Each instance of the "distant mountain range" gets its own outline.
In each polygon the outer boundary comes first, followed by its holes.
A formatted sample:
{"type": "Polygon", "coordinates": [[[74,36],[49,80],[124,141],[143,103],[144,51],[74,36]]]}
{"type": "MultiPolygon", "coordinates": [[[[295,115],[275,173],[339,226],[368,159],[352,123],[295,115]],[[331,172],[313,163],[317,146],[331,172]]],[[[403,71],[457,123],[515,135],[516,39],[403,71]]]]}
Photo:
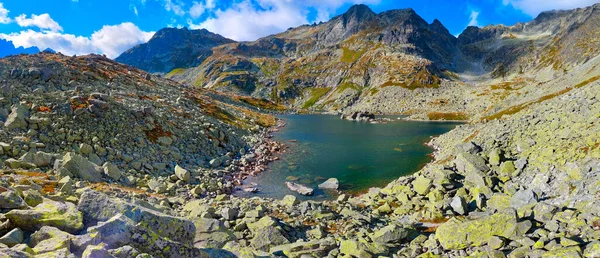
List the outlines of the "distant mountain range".
{"type": "Polygon", "coordinates": [[[37,47],[31,47],[27,48],[19,47],[18,48],[14,46],[14,45],[11,41],[3,40],[5,39],[0,39],[0,58],[5,57],[10,55],[23,54],[33,54],[41,52],[37,47]]]}
{"type": "Polygon", "coordinates": [[[376,14],[367,5],[355,5],[345,13],[319,25],[305,25],[250,42],[235,42],[205,30],[165,29],[160,31],[147,43],[134,47],[121,55],[115,60],[155,73],[167,74],[169,78],[191,85],[270,99],[297,108],[337,111],[358,108],[387,113],[405,113],[419,108],[425,102],[414,98],[424,92],[431,95],[444,94],[442,89],[457,90],[457,84],[484,82],[490,84],[509,79],[544,81],[561,76],[600,54],[600,3],[590,7],[566,11],[547,11],[530,22],[507,26],[468,27],[459,37],[452,36],[440,21],[426,22],[413,9],[392,10],[376,14]]]}

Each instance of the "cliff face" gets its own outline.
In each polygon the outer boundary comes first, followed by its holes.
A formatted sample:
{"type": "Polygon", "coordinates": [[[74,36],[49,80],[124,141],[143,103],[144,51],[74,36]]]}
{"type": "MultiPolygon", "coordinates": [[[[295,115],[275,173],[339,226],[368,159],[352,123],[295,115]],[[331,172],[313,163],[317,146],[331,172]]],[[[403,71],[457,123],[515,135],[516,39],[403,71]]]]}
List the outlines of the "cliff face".
{"type": "Polygon", "coordinates": [[[166,28],[159,31],[152,37],[148,43],[142,44],[128,50],[115,59],[116,61],[134,66],[152,73],[163,73],[168,72],[176,68],[186,68],[199,65],[205,59],[212,54],[211,48],[221,45],[234,42],[234,41],[204,30],[194,30],[170,28],[166,28]]]}

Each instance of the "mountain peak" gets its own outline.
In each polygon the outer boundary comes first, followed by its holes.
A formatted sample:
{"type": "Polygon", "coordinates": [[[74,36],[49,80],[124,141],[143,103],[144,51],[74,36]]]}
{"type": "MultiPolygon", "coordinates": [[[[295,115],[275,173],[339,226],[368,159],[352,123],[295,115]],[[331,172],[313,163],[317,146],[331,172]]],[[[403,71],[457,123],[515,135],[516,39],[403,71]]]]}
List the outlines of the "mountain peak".
{"type": "Polygon", "coordinates": [[[351,6],[348,11],[345,12],[342,16],[347,20],[354,18],[355,18],[360,21],[361,20],[366,20],[376,15],[367,5],[361,4],[351,6]]]}

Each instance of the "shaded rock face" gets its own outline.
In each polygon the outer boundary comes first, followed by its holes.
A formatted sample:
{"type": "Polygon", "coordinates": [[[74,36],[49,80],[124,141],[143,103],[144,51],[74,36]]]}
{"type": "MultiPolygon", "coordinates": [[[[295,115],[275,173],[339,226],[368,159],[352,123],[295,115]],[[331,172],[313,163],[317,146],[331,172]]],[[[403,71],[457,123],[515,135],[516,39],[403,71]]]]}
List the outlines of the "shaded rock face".
{"type": "Polygon", "coordinates": [[[198,65],[203,62],[206,58],[212,54],[211,48],[224,44],[233,43],[234,41],[213,33],[211,33],[204,29],[200,30],[194,30],[171,28],[166,28],[158,31],[147,43],[139,45],[133,48],[128,50],[114,60],[126,64],[131,65],[152,73],[167,73],[176,68],[185,68],[198,65]]]}
{"type": "Polygon", "coordinates": [[[205,253],[193,247],[196,230],[194,225],[191,221],[180,218],[170,216],[135,205],[111,198],[101,193],[93,191],[87,191],[82,195],[77,208],[83,214],[86,224],[100,223],[89,230],[100,233],[101,242],[112,244],[112,249],[126,245],[131,245],[137,249],[145,252],[157,254],[164,257],[206,257],[205,253]]]}

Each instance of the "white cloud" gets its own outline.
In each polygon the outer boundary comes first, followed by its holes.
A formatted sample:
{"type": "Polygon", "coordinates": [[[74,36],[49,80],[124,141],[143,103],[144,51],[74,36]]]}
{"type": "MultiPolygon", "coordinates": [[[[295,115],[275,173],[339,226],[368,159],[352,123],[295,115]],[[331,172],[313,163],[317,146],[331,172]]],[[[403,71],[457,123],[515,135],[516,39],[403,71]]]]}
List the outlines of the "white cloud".
{"type": "Polygon", "coordinates": [[[470,16],[470,20],[468,26],[479,26],[478,18],[480,13],[480,12],[475,10],[471,10],[470,16]]]}
{"type": "Polygon", "coordinates": [[[0,39],[11,40],[16,47],[27,47],[36,46],[41,49],[49,48],[67,55],[97,53],[106,54],[109,58],[114,58],[126,50],[138,44],[146,42],[153,36],[154,32],[144,32],[132,23],[128,22],[117,25],[111,26],[103,26],[103,28],[93,33],[91,37],[86,37],[60,33],[55,31],[35,31],[30,29],[16,33],[6,34],[0,34],[0,39]]]}
{"type": "Polygon", "coordinates": [[[205,7],[206,8],[204,4],[199,2],[193,2],[193,6],[190,8],[189,12],[191,17],[193,18],[197,18],[202,15],[205,11],[205,7]]]}
{"type": "Polygon", "coordinates": [[[153,32],[145,32],[140,30],[135,24],[128,22],[119,25],[109,26],[105,25],[102,29],[93,33],[91,37],[91,42],[94,47],[98,49],[100,53],[103,53],[112,58],[117,56],[126,50],[138,44],[147,42],[154,34],[153,32]]]}
{"type": "Polygon", "coordinates": [[[542,0],[544,1],[536,0],[503,0],[503,5],[510,5],[517,9],[521,10],[525,13],[533,17],[544,11],[551,10],[562,10],[571,9],[589,6],[600,2],[600,1],[596,0],[542,0]]]}
{"type": "Polygon", "coordinates": [[[165,10],[169,11],[173,11],[176,15],[181,16],[185,15],[185,12],[183,8],[184,4],[182,3],[178,0],[165,0],[164,2],[164,6],[165,10]]]}
{"type": "MultiPolygon", "coordinates": [[[[329,1],[315,0],[298,1],[292,0],[244,0],[236,3],[224,10],[218,9],[211,13],[212,17],[199,24],[195,24],[190,20],[188,20],[188,26],[193,29],[204,28],[232,39],[244,41],[255,40],[261,37],[285,31],[288,27],[293,27],[312,22],[324,21],[331,18],[331,14],[338,8],[347,3],[354,4],[362,3],[369,4],[377,4],[382,0],[333,0],[329,1]],[[310,22],[307,17],[309,7],[317,9],[317,17],[310,22]]],[[[205,9],[209,5],[209,1],[214,7],[214,2],[211,0],[206,2],[205,9]]]]}
{"type": "Polygon", "coordinates": [[[3,3],[0,2],[0,24],[7,24],[11,22],[11,20],[8,16],[9,10],[3,7],[3,3]]]}
{"type": "Polygon", "coordinates": [[[45,13],[45,14],[38,15],[32,14],[30,19],[24,13],[16,17],[15,20],[19,26],[24,27],[36,27],[43,30],[49,30],[53,32],[58,32],[63,30],[61,26],[55,21],[51,18],[49,14],[45,13]]]}

